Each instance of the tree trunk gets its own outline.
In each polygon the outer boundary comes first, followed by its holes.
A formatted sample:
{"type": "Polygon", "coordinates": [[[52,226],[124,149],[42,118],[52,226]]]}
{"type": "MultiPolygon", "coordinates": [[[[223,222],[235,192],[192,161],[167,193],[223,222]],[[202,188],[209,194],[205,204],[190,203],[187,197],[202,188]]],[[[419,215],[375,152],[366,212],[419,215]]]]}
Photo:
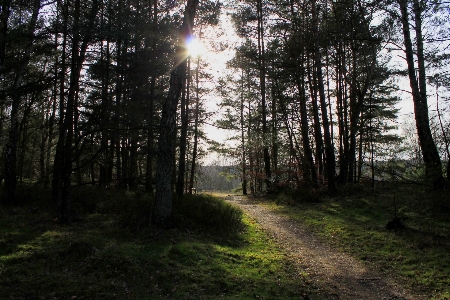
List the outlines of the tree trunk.
{"type": "Polygon", "coordinates": [[[185,184],[186,162],[187,133],[188,129],[189,119],[189,109],[190,87],[190,57],[188,57],[187,62],[187,68],[185,76],[185,80],[183,82],[183,88],[181,100],[181,110],[180,114],[181,122],[180,138],[179,149],[179,155],[178,174],[176,188],[176,192],[178,196],[182,196],[183,194],[185,184]]]}
{"type": "Polygon", "coordinates": [[[416,127],[423,159],[425,166],[425,172],[427,179],[434,183],[438,181],[442,178],[442,165],[437,148],[432,136],[429,123],[428,108],[426,90],[426,79],[425,64],[423,48],[423,42],[421,18],[422,9],[418,0],[414,0],[413,10],[414,14],[416,39],[417,43],[417,54],[419,78],[417,80],[414,59],[414,55],[410,32],[408,8],[408,0],[398,0],[400,6],[406,58],[411,89],[413,98],[416,127]]]}
{"type": "MultiPolygon", "coordinates": [[[[153,153],[154,137],[153,126],[154,118],[154,107],[155,103],[154,98],[156,79],[156,72],[154,72],[151,79],[150,86],[150,94],[148,124],[147,150],[146,175],[145,188],[146,192],[153,192],[153,183],[152,185],[153,177],[153,161],[154,157],[153,153]]],[[[158,22],[158,0],[153,0],[153,28],[156,29],[158,22]]],[[[157,39],[153,39],[152,51],[155,57],[157,52],[157,39]]]]}
{"type": "Polygon", "coordinates": [[[153,178],[153,147],[154,141],[153,143],[154,138],[153,127],[154,102],[155,81],[155,75],[153,75],[151,80],[150,87],[150,94],[148,124],[147,128],[148,132],[147,137],[147,150],[146,167],[146,171],[145,192],[153,192],[153,186],[152,182],[153,178]]]}
{"type": "Polygon", "coordinates": [[[6,52],[6,40],[8,28],[8,22],[10,14],[10,6],[12,1],[10,0],[4,0],[2,6],[1,5],[0,22],[0,76],[3,72],[3,66],[5,58],[6,52]]]}
{"type": "MultiPolygon", "coordinates": [[[[314,187],[316,187],[318,183],[316,170],[312,151],[310,142],[309,133],[309,129],[306,99],[304,81],[304,70],[297,67],[296,78],[298,91],[299,95],[300,117],[300,121],[302,140],[303,149],[305,156],[305,165],[303,169],[305,173],[305,178],[306,182],[310,184],[314,187]]],[[[303,66],[304,60],[304,53],[301,56],[300,66],[303,66]]]]}
{"type": "MultiPolygon", "coordinates": [[[[272,86],[271,90],[272,94],[272,105],[271,110],[272,120],[271,124],[272,124],[271,132],[272,138],[272,160],[271,158],[272,166],[272,170],[278,170],[278,148],[279,150],[278,143],[278,126],[277,107],[277,103],[275,99],[276,92],[275,87],[272,86]]],[[[277,174],[273,175],[272,184],[272,188],[274,191],[277,187],[279,179],[277,174]]]]}
{"type": "Polygon", "coordinates": [[[318,97],[317,76],[315,70],[311,70],[310,59],[307,59],[307,66],[308,80],[310,88],[310,95],[312,104],[313,112],[314,128],[315,150],[315,160],[318,167],[318,174],[320,179],[324,178],[323,177],[323,163],[322,159],[323,147],[323,138],[320,121],[319,114],[318,97]]]}
{"type": "Polygon", "coordinates": [[[266,73],[265,52],[264,35],[263,12],[262,1],[258,0],[257,3],[258,27],[258,48],[260,79],[261,105],[262,119],[262,132],[263,152],[264,162],[265,178],[266,190],[270,193],[272,189],[271,184],[271,168],[269,150],[267,145],[268,141],[267,117],[266,98],[266,73]]]}
{"type": "MultiPolygon", "coordinates": [[[[5,204],[12,204],[14,200],[17,182],[17,167],[16,163],[17,159],[17,145],[19,137],[19,108],[22,96],[20,90],[26,70],[30,60],[31,52],[34,41],[34,33],[36,26],[38,16],[41,5],[40,0],[34,0],[32,15],[29,22],[26,34],[29,38],[29,39],[25,47],[23,56],[20,60],[20,64],[16,73],[14,83],[12,96],[11,94],[12,101],[10,117],[11,122],[7,146],[6,146],[5,169],[5,181],[6,197],[5,204]]],[[[8,6],[8,12],[9,10],[9,4],[8,6]]]]}
{"type": "MultiPolygon", "coordinates": [[[[172,199],[171,182],[173,167],[173,160],[175,148],[176,126],[176,112],[186,70],[186,62],[185,53],[181,53],[181,44],[177,54],[182,54],[181,59],[176,55],[175,66],[170,75],[169,89],[167,98],[163,104],[159,138],[158,145],[158,163],[156,177],[156,192],[152,216],[152,223],[157,226],[162,227],[172,227],[172,199]]],[[[190,36],[194,23],[195,14],[199,0],[188,0],[186,5],[183,23],[180,29],[183,44],[188,36],[190,36]]]]}
{"type": "Polygon", "coordinates": [[[325,89],[323,79],[321,59],[320,51],[319,46],[318,23],[318,15],[316,11],[315,0],[312,5],[313,19],[314,24],[313,27],[313,31],[315,42],[314,49],[315,47],[315,67],[317,74],[318,87],[319,93],[321,110],[322,114],[322,123],[324,131],[326,168],[327,174],[328,187],[328,191],[330,195],[335,195],[337,191],[335,183],[335,159],[334,146],[333,142],[331,138],[330,130],[330,126],[328,118],[326,98],[325,93],[325,89]]]}
{"type": "MultiPolygon", "coordinates": [[[[110,71],[110,44],[108,39],[104,47],[103,42],[101,42],[100,51],[101,77],[101,115],[100,119],[101,139],[101,154],[102,152],[100,163],[100,172],[99,187],[107,187],[112,179],[112,161],[110,152],[113,152],[111,142],[109,126],[110,118],[110,98],[109,93],[110,71]]],[[[101,24],[101,28],[105,28],[104,19],[104,12],[102,7],[101,24]]],[[[108,18],[108,22],[107,26],[109,32],[111,29],[111,18],[108,18]]],[[[109,11],[110,7],[108,7],[109,11]]]]}
{"type": "MultiPolygon", "coordinates": [[[[116,167],[116,175],[117,183],[119,187],[123,187],[122,176],[122,165],[121,154],[122,150],[121,143],[121,136],[120,131],[121,127],[123,127],[120,121],[120,108],[122,104],[123,85],[124,61],[124,56],[125,48],[122,39],[117,40],[117,71],[116,78],[115,105],[114,116],[113,118],[115,126],[115,130],[113,134],[114,140],[115,149],[114,149],[116,161],[115,163],[116,167]]],[[[119,15],[119,26],[123,25],[122,24],[120,14],[119,15]]]]}
{"type": "Polygon", "coordinates": [[[275,84],[279,101],[281,112],[283,117],[283,121],[285,125],[287,134],[288,136],[289,143],[289,147],[290,151],[289,152],[291,157],[293,156],[295,159],[297,166],[301,166],[301,163],[302,159],[298,154],[296,150],[296,146],[294,144],[293,134],[289,121],[288,111],[287,110],[285,101],[279,87],[278,81],[275,78],[275,84]]]}
{"type": "Polygon", "coordinates": [[[190,171],[189,188],[189,193],[192,194],[192,191],[194,187],[195,172],[196,168],[196,163],[198,152],[198,133],[200,105],[199,100],[199,74],[200,58],[198,58],[197,65],[195,82],[196,86],[195,91],[196,91],[195,100],[196,101],[195,108],[195,112],[194,135],[194,140],[192,156],[191,167],[190,171]]]}
{"type": "Polygon", "coordinates": [[[245,108],[244,101],[244,69],[242,69],[241,74],[241,82],[240,105],[240,119],[241,141],[241,152],[242,178],[242,191],[243,195],[247,195],[247,181],[246,158],[246,154],[245,133],[245,129],[244,108],[245,108]]]}
{"type": "MultiPolygon", "coordinates": [[[[77,94],[79,89],[79,80],[88,45],[91,39],[92,30],[88,30],[80,46],[80,33],[79,22],[81,5],[80,0],[76,0],[74,7],[74,18],[72,42],[72,50],[71,67],[69,89],[67,99],[67,105],[63,122],[60,127],[59,138],[55,155],[54,172],[54,178],[52,186],[54,200],[57,204],[58,209],[57,212],[59,222],[66,223],[70,222],[70,212],[69,208],[71,191],[72,159],[72,154],[74,127],[74,114],[77,94]]],[[[98,9],[98,2],[95,0],[92,4],[92,8],[90,14],[88,28],[93,29],[95,19],[98,9]]]]}

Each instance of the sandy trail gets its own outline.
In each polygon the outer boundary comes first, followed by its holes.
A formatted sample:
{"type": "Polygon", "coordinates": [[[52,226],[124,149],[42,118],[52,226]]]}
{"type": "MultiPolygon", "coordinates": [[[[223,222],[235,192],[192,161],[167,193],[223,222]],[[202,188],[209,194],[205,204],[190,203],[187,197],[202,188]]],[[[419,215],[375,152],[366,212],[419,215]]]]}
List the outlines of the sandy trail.
{"type": "Polygon", "coordinates": [[[329,245],[318,239],[306,228],[297,222],[274,212],[267,208],[245,197],[239,196],[227,196],[226,200],[234,205],[238,206],[258,223],[286,250],[292,261],[309,274],[315,285],[329,293],[330,297],[336,299],[426,299],[418,295],[414,295],[385,275],[369,269],[360,262],[348,255],[335,250],[329,245]]]}

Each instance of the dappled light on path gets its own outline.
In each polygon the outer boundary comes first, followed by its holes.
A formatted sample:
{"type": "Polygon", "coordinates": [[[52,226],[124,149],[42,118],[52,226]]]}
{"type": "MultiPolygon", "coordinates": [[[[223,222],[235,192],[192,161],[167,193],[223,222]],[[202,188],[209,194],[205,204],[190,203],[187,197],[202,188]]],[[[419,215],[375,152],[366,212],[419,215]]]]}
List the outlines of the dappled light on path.
{"type": "Polygon", "coordinates": [[[245,197],[227,195],[226,200],[242,209],[259,224],[288,252],[293,264],[307,274],[315,284],[331,295],[335,295],[337,299],[426,299],[418,295],[413,295],[384,274],[373,271],[352,257],[333,248],[316,237],[306,228],[297,222],[271,211],[267,208],[245,197]]]}

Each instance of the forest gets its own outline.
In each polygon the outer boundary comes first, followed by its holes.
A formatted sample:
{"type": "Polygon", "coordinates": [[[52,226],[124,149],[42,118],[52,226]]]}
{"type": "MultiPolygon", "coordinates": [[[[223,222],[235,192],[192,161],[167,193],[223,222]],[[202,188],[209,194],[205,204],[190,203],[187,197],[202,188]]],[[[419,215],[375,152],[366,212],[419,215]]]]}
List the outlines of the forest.
{"type": "Polygon", "coordinates": [[[450,295],[449,217],[450,207],[450,2],[441,0],[91,0],[0,0],[0,299],[255,299],[334,299],[340,285],[315,280],[307,268],[296,261],[269,230],[243,210],[265,207],[267,219],[277,212],[299,222],[336,247],[383,271],[381,275],[366,281],[392,276],[412,291],[414,296],[394,299],[447,299],[450,295]],[[194,42],[202,51],[191,49],[194,42]],[[228,193],[214,195],[216,189],[228,193]]]}
{"type": "Polygon", "coordinates": [[[140,189],[155,194],[154,221],[161,224],[169,217],[173,190],[179,195],[191,193],[201,175],[198,168],[206,154],[214,151],[231,158],[240,179],[242,193],[271,193],[286,189],[327,189],[330,195],[337,195],[340,187],[350,183],[371,182],[373,189],[375,183],[395,177],[404,181],[442,188],[448,187],[449,169],[449,32],[448,3],[436,0],[336,1],[186,1],[150,1],[130,0],[22,1],[2,0],[0,37],[0,135],[2,203],[13,204],[20,200],[20,189],[38,186],[51,189],[60,222],[69,222],[72,186],[94,185],[102,189],[113,188],[134,191],[140,189]],[[234,57],[226,63],[218,78],[212,74],[208,54],[193,56],[186,51],[186,41],[194,36],[205,41],[210,52],[234,50],[234,57]],[[205,125],[211,124],[233,133],[228,143],[217,142],[206,136],[205,125]],[[225,42],[218,38],[231,31],[239,42],[225,42]],[[207,107],[212,98],[219,99],[219,114],[207,107]],[[413,107],[413,112],[401,119],[401,107],[413,107]]]}

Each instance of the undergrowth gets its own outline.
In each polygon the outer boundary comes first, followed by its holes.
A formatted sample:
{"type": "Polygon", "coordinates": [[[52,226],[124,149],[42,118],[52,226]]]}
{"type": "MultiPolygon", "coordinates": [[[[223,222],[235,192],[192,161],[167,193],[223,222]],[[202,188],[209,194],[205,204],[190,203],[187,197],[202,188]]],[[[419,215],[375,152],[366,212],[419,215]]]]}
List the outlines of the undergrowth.
{"type": "Polygon", "coordinates": [[[15,206],[0,208],[0,299],[256,299],[299,299],[311,295],[316,299],[328,299],[326,293],[315,289],[304,271],[293,268],[287,256],[258,226],[256,222],[245,217],[241,211],[214,197],[203,195],[186,197],[176,201],[175,223],[178,227],[168,230],[158,230],[147,226],[152,199],[146,194],[82,187],[73,190],[74,221],[66,226],[54,221],[54,209],[46,191],[30,193],[28,198],[15,206]]]}

